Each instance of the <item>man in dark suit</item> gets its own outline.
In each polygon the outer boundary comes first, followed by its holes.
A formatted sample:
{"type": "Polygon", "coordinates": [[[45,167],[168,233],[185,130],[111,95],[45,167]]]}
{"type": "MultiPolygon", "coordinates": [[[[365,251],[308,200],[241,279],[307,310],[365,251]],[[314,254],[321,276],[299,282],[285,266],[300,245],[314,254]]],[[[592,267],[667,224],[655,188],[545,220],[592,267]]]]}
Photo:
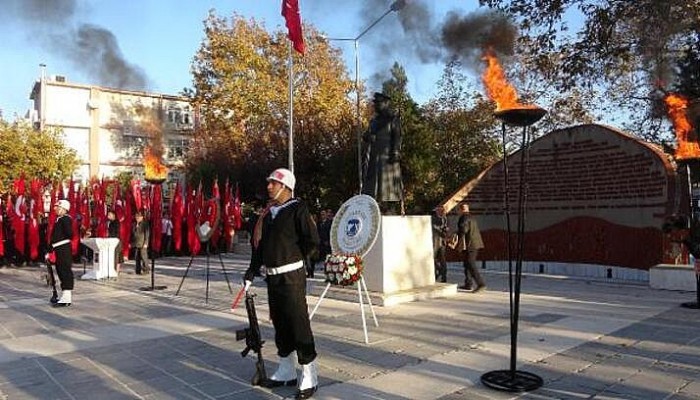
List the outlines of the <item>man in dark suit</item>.
{"type": "Polygon", "coordinates": [[[135,274],[149,273],[150,269],[148,262],[148,247],[150,236],[150,227],[148,223],[144,218],[143,213],[139,211],[135,215],[135,223],[132,232],[132,241],[131,245],[135,252],[135,274]]]}
{"type": "Polygon", "coordinates": [[[465,278],[464,285],[459,287],[460,289],[471,290],[478,292],[485,289],[486,285],[477,268],[477,259],[478,251],[484,247],[484,245],[478,225],[477,221],[470,212],[469,205],[463,202],[460,206],[460,211],[461,215],[458,221],[458,233],[459,237],[458,248],[462,253],[465,278]],[[476,288],[472,287],[471,277],[476,283],[476,288]]]}

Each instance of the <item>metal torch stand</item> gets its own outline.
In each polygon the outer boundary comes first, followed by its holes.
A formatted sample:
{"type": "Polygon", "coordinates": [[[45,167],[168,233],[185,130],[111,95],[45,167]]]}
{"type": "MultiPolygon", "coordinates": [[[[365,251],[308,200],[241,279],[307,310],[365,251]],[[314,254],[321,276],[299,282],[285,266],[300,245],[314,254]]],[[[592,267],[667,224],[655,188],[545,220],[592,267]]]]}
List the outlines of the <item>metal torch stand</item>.
{"type": "MultiPolygon", "coordinates": [[[[687,180],[689,205],[689,213],[688,226],[691,231],[691,238],[694,237],[692,234],[694,216],[693,215],[693,205],[692,182],[691,176],[690,161],[684,161],[687,180]]],[[[685,302],[681,304],[681,307],[693,309],[700,309],[700,260],[696,259],[694,265],[690,265],[694,269],[696,281],[696,301],[692,302],[685,302]]]]}
{"type": "Polygon", "coordinates": [[[155,254],[151,253],[151,268],[150,275],[151,285],[147,287],[143,287],[138,290],[144,291],[148,291],[163,290],[167,288],[167,286],[160,285],[158,286],[155,285],[155,254]]]}
{"type": "Polygon", "coordinates": [[[510,364],[510,370],[496,370],[488,372],[481,376],[481,382],[486,386],[496,390],[510,392],[522,392],[535,390],[543,385],[543,379],[535,374],[524,371],[516,370],[517,358],[517,342],[521,287],[522,265],[523,261],[525,216],[527,196],[527,168],[529,153],[530,134],[527,126],[523,126],[521,149],[518,201],[517,242],[517,258],[514,271],[511,254],[511,232],[508,172],[506,146],[506,129],[505,122],[502,126],[504,182],[504,197],[507,232],[506,244],[509,269],[510,330],[511,341],[510,364]]]}
{"type": "MultiPolygon", "coordinates": [[[[208,303],[209,294],[210,274],[210,243],[207,239],[205,248],[206,250],[206,261],[205,268],[206,282],[205,299],[205,303],[208,303]]],[[[177,290],[175,294],[176,296],[180,294],[179,293],[185,280],[187,277],[191,266],[196,255],[194,251],[184,273],[177,290]]],[[[230,293],[233,293],[225,266],[220,251],[218,254],[220,265],[228,287],[230,293]]]]}
{"type": "MultiPolygon", "coordinates": [[[[167,286],[155,286],[155,263],[156,255],[155,251],[151,251],[151,262],[150,275],[151,285],[147,287],[143,287],[138,290],[145,291],[150,291],[163,290],[167,288],[167,286]]],[[[155,181],[149,181],[151,184],[151,196],[153,196],[153,188],[157,185],[161,186],[163,181],[153,180],[155,181]]],[[[149,249],[153,249],[152,245],[149,242],[149,249]]],[[[156,223],[160,223],[160,221],[156,221],[156,223]]],[[[143,262],[143,260],[140,261],[143,262]]]]}

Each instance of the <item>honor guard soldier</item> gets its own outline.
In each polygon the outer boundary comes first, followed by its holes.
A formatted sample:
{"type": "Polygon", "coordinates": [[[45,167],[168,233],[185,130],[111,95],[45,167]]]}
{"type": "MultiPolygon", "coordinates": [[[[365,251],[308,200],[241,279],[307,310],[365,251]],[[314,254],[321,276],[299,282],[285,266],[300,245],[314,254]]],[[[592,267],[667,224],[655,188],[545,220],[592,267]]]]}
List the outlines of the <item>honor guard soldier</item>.
{"type": "Polygon", "coordinates": [[[316,227],[305,203],[292,196],[296,180],[294,174],[288,169],[281,168],[272,172],[267,179],[267,190],[270,202],[258,219],[253,231],[253,248],[250,265],[245,275],[245,286],[249,287],[254,277],[261,274],[261,267],[265,267],[270,315],[275,331],[275,342],[280,360],[278,369],[263,385],[267,387],[288,386],[298,385],[296,399],[306,399],[312,396],[317,389],[318,383],[315,342],[310,324],[306,299],[306,272],[303,261],[318,251],[319,239],[316,227]],[[301,365],[301,378],[297,379],[296,361],[301,365]]]}
{"type": "Polygon", "coordinates": [[[72,260],[71,239],[73,235],[72,224],[71,218],[68,214],[71,204],[66,200],[58,200],[54,207],[57,217],[51,234],[50,243],[51,251],[54,251],[55,259],[56,271],[60,281],[61,291],[60,299],[53,305],[56,307],[63,307],[70,306],[72,302],[72,293],[74,285],[74,277],[72,269],[72,260]]]}

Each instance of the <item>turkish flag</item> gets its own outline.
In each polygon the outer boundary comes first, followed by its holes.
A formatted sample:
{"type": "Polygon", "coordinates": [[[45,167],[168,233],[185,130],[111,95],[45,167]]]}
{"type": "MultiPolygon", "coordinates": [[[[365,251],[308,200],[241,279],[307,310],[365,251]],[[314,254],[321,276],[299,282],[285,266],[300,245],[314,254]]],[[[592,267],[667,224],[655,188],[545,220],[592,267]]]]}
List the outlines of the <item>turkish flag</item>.
{"type": "Polygon", "coordinates": [[[51,237],[56,218],[56,215],[54,206],[59,199],[62,190],[59,183],[54,183],[51,195],[51,208],[49,213],[47,230],[46,235],[46,242],[50,244],[51,240],[51,237]]]}
{"type": "Polygon", "coordinates": [[[152,190],[151,197],[151,246],[154,251],[160,254],[162,241],[162,189],[161,185],[153,185],[152,190]]]}
{"type": "Polygon", "coordinates": [[[0,257],[3,257],[5,253],[4,242],[4,230],[2,213],[0,213],[0,257]]]}
{"type": "Polygon", "coordinates": [[[122,254],[125,259],[128,259],[130,248],[130,240],[132,228],[134,200],[132,190],[126,190],[123,208],[123,217],[119,217],[119,214],[117,214],[120,221],[120,238],[122,245],[122,254]]]}
{"type": "Polygon", "coordinates": [[[29,218],[28,233],[28,238],[29,256],[30,260],[35,260],[38,258],[39,254],[40,237],[38,220],[35,215],[30,214],[29,218]]]}
{"type": "Polygon", "coordinates": [[[294,49],[301,54],[304,54],[305,49],[303,36],[301,19],[298,0],[283,0],[282,7],[282,15],[285,19],[288,30],[288,38],[292,41],[294,49]]]}
{"type": "Polygon", "coordinates": [[[139,211],[143,211],[142,206],[143,206],[142,201],[142,197],[141,192],[140,183],[139,181],[135,179],[131,181],[131,187],[132,195],[135,205],[137,213],[139,211]]]}
{"type": "Polygon", "coordinates": [[[201,243],[199,240],[196,229],[198,213],[201,207],[198,207],[198,203],[197,199],[202,196],[196,194],[201,192],[201,183],[200,186],[200,190],[196,192],[192,189],[188,190],[186,201],[187,203],[187,214],[186,218],[187,228],[187,234],[188,246],[192,255],[198,254],[201,249],[201,243]]]}
{"type": "Polygon", "coordinates": [[[94,236],[98,238],[107,238],[107,210],[106,197],[107,185],[106,181],[103,179],[99,181],[95,180],[93,184],[93,196],[95,204],[94,215],[97,222],[96,231],[94,236]]]}
{"type": "Polygon", "coordinates": [[[233,210],[234,226],[235,230],[239,230],[243,227],[242,214],[242,210],[240,197],[240,193],[238,185],[236,185],[236,194],[234,200],[233,210]]]}
{"type": "Polygon", "coordinates": [[[180,252],[182,243],[182,226],[184,214],[184,201],[182,195],[182,190],[179,183],[177,181],[174,195],[173,196],[171,210],[171,217],[173,225],[173,241],[174,247],[177,252],[180,252]]]}
{"type": "Polygon", "coordinates": [[[228,178],[227,179],[225,185],[222,202],[222,217],[223,233],[226,245],[226,249],[230,249],[234,232],[232,221],[232,199],[231,190],[228,178]]]}

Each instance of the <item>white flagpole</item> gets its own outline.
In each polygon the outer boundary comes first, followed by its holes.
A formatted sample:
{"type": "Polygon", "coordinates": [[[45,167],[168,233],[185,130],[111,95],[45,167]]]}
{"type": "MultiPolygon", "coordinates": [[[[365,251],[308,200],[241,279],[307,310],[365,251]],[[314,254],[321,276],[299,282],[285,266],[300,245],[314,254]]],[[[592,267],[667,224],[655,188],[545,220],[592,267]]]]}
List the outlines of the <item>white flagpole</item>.
{"type": "Polygon", "coordinates": [[[288,162],[290,171],[294,172],[294,166],[293,151],[294,147],[293,134],[293,85],[294,87],[293,75],[292,42],[288,41],[289,48],[288,57],[289,81],[289,102],[288,125],[288,162]]]}

